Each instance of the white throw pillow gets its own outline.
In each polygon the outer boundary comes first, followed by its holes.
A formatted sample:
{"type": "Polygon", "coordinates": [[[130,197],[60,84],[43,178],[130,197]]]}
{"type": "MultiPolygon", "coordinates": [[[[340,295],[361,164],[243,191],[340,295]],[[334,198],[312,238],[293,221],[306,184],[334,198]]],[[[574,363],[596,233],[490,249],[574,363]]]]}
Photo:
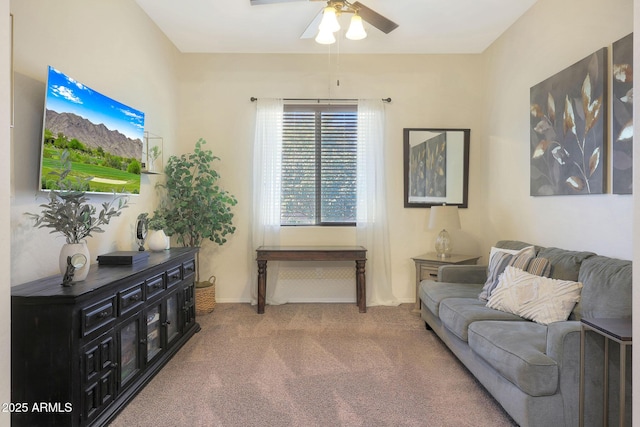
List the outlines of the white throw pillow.
{"type": "Polygon", "coordinates": [[[515,314],[545,325],[554,322],[567,320],[579,298],[583,284],[579,282],[560,280],[534,275],[508,265],[500,278],[497,286],[493,291],[486,306],[488,307],[515,314]]]}

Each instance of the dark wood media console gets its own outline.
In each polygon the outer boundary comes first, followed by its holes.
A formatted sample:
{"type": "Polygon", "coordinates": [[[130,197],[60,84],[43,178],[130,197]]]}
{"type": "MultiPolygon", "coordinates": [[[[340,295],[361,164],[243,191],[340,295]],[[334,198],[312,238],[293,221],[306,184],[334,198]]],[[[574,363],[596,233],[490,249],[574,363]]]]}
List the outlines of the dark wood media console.
{"type": "Polygon", "coordinates": [[[11,409],[13,426],[97,426],[107,424],[166,363],[199,328],[195,320],[194,282],[196,248],[173,248],[167,251],[152,253],[147,261],[125,266],[92,265],[88,278],[69,287],[61,287],[62,276],[55,276],[12,287],[11,409]]]}

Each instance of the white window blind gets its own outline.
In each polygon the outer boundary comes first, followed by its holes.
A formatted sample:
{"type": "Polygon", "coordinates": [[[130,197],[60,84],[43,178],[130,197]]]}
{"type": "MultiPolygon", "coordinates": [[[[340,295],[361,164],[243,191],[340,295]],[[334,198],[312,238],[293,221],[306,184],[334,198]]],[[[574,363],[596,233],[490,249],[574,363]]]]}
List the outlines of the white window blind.
{"type": "Polygon", "coordinates": [[[357,126],[357,107],[353,105],[286,105],[284,109],[282,181],[281,225],[355,225],[356,220],[357,126]]]}

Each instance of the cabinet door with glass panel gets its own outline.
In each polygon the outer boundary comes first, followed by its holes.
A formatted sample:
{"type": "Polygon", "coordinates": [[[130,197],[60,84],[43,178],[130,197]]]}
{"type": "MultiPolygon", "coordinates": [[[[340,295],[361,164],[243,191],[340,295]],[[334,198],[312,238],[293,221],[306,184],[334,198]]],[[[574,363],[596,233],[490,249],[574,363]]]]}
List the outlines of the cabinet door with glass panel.
{"type": "Polygon", "coordinates": [[[195,322],[195,309],[196,311],[195,302],[195,292],[193,283],[188,283],[190,284],[185,285],[182,291],[183,295],[181,302],[182,304],[182,312],[183,318],[181,324],[183,331],[190,329],[195,322]]]}
{"type": "Polygon", "coordinates": [[[119,389],[126,387],[141,371],[144,365],[143,345],[147,342],[143,334],[143,317],[141,312],[136,315],[122,322],[117,328],[116,332],[118,347],[119,364],[118,381],[119,389]]]}
{"type": "Polygon", "coordinates": [[[178,291],[175,291],[161,299],[149,304],[146,310],[146,363],[151,363],[157,355],[161,354],[164,349],[169,347],[180,335],[179,318],[178,291]]]}

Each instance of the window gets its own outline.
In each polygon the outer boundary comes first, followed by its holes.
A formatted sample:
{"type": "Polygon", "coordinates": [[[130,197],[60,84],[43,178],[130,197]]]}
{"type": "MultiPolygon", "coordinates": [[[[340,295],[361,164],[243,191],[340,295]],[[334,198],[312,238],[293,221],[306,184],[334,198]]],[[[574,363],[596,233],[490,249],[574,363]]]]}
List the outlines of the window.
{"type": "Polygon", "coordinates": [[[356,225],[356,208],[357,110],[356,105],[342,105],[338,106],[320,105],[309,106],[295,105],[286,105],[284,109],[281,214],[281,225],[356,225]]]}

